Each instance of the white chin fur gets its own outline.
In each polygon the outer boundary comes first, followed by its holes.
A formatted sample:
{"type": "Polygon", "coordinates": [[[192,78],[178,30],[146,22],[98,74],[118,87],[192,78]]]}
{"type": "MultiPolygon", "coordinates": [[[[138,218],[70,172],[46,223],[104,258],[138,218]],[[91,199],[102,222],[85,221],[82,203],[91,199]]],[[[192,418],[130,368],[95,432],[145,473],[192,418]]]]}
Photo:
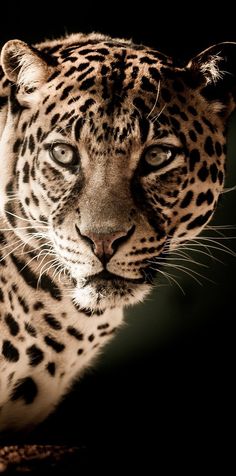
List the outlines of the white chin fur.
{"type": "Polygon", "coordinates": [[[119,294],[118,295],[111,291],[98,292],[93,285],[87,285],[81,288],[77,286],[74,291],[73,299],[78,306],[82,308],[94,310],[103,310],[110,307],[122,307],[135,304],[144,300],[144,299],[150,292],[152,288],[151,285],[145,284],[138,285],[130,285],[129,287],[132,291],[132,293],[128,293],[123,296],[119,294]]]}

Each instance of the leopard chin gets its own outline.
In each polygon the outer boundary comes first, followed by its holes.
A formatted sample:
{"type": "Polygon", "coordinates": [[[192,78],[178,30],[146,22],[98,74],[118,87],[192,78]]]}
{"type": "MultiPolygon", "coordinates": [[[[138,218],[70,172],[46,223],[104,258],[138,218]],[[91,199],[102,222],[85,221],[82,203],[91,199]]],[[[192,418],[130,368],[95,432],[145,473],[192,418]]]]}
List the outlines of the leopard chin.
{"type": "Polygon", "coordinates": [[[145,283],[143,279],[126,279],[119,276],[113,275],[110,273],[99,273],[96,275],[92,275],[82,282],[77,280],[73,295],[73,299],[76,305],[82,308],[92,310],[90,311],[104,310],[108,308],[120,307],[132,305],[143,301],[152,288],[151,284],[145,283]]]}

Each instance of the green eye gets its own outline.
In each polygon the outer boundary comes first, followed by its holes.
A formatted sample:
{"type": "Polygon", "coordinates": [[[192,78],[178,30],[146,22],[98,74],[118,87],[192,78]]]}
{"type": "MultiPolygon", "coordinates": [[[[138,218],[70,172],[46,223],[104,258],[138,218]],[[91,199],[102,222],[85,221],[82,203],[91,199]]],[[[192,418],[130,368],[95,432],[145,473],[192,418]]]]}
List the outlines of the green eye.
{"type": "Polygon", "coordinates": [[[50,153],[51,155],[54,160],[62,165],[66,166],[70,165],[74,165],[77,160],[77,155],[73,147],[68,144],[59,143],[55,143],[51,148],[50,153]]]}
{"type": "Polygon", "coordinates": [[[156,167],[161,165],[162,164],[164,165],[165,162],[170,160],[172,157],[173,152],[170,148],[158,146],[153,146],[149,148],[148,148],[144,154],[144,158],[147,163],[151,166],[156,167]]]}

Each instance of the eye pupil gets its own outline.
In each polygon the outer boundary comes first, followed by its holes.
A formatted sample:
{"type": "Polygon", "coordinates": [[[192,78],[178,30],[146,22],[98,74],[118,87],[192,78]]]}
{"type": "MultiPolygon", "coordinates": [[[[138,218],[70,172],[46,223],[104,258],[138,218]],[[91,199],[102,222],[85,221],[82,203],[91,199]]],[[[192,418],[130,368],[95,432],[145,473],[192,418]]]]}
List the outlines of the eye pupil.
{"type": "Polygon", "coordinates": [[[65,166],[69,166],[75,163],[78,158],[78,157],[75,150],[71,145],[67,144],[61,144],[57,143],[52,146],[52,147],[50,151],[50,154],[53,159],[58,163],[65,166]]]}
{"type": "Polygon", "coordinates": [[[172,155],[172,150],[161,146],[152,146],[151,148],[147,149],[145,153],[144,154],[144,158],[147,164],[148,164],[154,167],[160,166],[162,164],[164,165],[166,161],[170,159],[172,155]]]}

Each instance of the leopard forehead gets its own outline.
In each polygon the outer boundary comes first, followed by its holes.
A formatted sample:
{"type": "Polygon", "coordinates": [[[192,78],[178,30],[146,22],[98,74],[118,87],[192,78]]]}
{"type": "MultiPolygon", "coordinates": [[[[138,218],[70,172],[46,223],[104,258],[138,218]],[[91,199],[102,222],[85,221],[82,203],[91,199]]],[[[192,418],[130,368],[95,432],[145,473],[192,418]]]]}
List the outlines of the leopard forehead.
{"type": "Polygon", "coordinates": [[[41,111],[45,116],[49,115],[52,124],[59,122],[66,122],[67,133],[76,116],[82,118],[76,126],[77,138],[80,138],[79,127],[87,120],[89,138],[93,135],[100,144],[104,154],[104,142],[115,140],[119,137],[120,144],[134,131],[138,116],[143,136],[147,135],[147,123],[145,117],[155,105],[159,95],[161,72],[161,68],[171,62],[166,58],[157,52],[144,47],[135,47],[127,43],[96,40],[88,40],[84,43],[76,43],[68,45],[57,45],[51,48],[43,48],[44,54],[53,54],[57,64],[42,90],[43,98],[41,111]]]}
{"type": "MultiPolygon", "coordinates": [[[[189,72],[176,66],[171,58],[147,47],[134,45],[130,42],[122,40],[114,40],[98,35],[74,35],[62,41],[36,45],[43,57],[49,58],[53,65],[53,69],[46,82],[41,88],[41,102],[36,104],[36,113],[31,104],[26,132],[35,131],[41,120],[52,129],[61,124],[60,133],[70,132],[73,127],[77,140],[81,139],[81,126],[86,125],[88,143],[95,138],[97,151],[92,149],[93,154],[106,153],[106,143],[118,142],[125,147],[117,147],[122,152],[130,147],[126,139],[139,134],[142,143],[147,140],[149,131],[160,138],[173,134],[186,144],[185,132],[189,129],[191,142],[197,142],[197,136],[204,130],[209,131],[209,120],[222,106],[216,101],[210,106],[200,93],[200,86],[189,72]]],[[[110,154],[110,146],[107,153],[110,154]]]]}
{"type": "MultiPolygon", "coordinates": [[[[168,88],[173,90],[174,96],[184,90],[187,85],[177,81],[173,73],[179,69],[174,67],[171,59],[154,50],[144,47],[118,41],[104,41],[91,39],[82,44],[77,42],[69,45],[59,45],[41,48],[43,53],[52,55],[57,64],[43,89],[46,114],[54,110],[57,100],[62,101],[69,107],[75,107],[81,116],[85,116],[88,110],[97,110],[96,117],[99,123],[100,118],[105,116],[113,122],[117,116],[132,118],[134,114],[145,117],[150,115],[151,110],[158,106],[158,99],[169,102],[171,98],[168,88]],[[174,82],[168,83],[171,78],[174,82]],[[161,97],[159,97],[161,85],[161,97]],[[52,103],[52,97],[56,99],[52,103]]],[[[182,80],[189,82],[188,75],[186,71],[182,80]]]]}

